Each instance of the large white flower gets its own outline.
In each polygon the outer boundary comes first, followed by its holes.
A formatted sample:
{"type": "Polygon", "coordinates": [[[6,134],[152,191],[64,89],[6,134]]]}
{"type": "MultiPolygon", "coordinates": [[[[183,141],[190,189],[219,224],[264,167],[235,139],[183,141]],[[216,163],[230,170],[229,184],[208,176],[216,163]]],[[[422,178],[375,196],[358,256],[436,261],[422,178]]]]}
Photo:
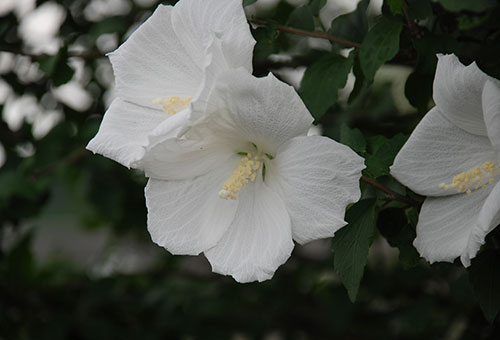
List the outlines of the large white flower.
{"type": "Polygon", "coordinates": [[[292,239],[301,244],[315,239],[332,237],[336,231],[345,225],[344,216],[346,205],[360,198],[359,179],[364,166],[363,159],[347,147],[325,137],[306,135],[313,119],[294,90],[271,75],[256,79],[243,70],[226,73],[218,79],[206,102],[200,101],[193,104],[193,110],[208,112],[176,144],[169,139],[152,145],[144,160],[147,175],[151,177],[146,188],[146,198],[148,209],[148,228],[154,241],[174,254],[187,254],[194,255],[204,252],[215,272],[232,276],[239,282],[260,281],[271,278],[276,269],[289,257],[293,247],[292,239]]]}
{"type": "Polygon", "coordinates": [[[98,134],[90,142],[87,148],[95,153],[99,153],[128,167],[141,167],[140,162],[148,145],[158,136],[181,134],[186,127],[185,121],[190,114],[190,103],[194,101],[209,89],[217,74],[228,69],[242,67],[251,72],[252,53],[255,42],[251,35],[243,10],[241,1],[229,0],[181,0],[174,7],[160,5],[151,17],[134,32],[123,45],[109,55],[116,79],[117,97],[106,112],[98,134]]]}
{"type": "Polygon", "coordinates": [[[500,184],[496,184],[500,170],[500,91],[499,82],[483,73],[474,62],[465,68],[453,54],[439,57],[434,83],[433,95],[436,106],[426,114],[396,158],[391,170],[394,177],[417,193],[428,196],[424,203],[420,212],[416,238],[414,244],[421,255],[429,261],[452,261],[460,255],[463,264],[467,267],[485,240],[485,236],[500,223],[500,184]]]}

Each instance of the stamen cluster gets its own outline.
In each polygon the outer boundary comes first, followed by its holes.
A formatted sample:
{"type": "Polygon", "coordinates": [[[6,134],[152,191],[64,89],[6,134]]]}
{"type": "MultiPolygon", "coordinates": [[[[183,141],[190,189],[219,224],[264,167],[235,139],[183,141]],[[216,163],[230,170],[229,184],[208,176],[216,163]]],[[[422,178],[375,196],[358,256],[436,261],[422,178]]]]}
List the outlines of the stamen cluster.
{"type": "Polygon", "coordinates": [[[225,199],[230,199],[234,200],[238,199],[236,195],[249,183],[249,181],[253,182],[255,180],[258,170],[262,164],[262,160],[258,155],[254,156],[249,152],[246,157],[242,158],[237,168],[229,177],[224,183],[222,189],[219,193],[219,197],[225,199]]]}
{"type": "Polygon", "coordinates": [[[192,96],[182,98],[178,96],[171,96],[163,99],[157,99],[153,101],[153,104],[158,105],[162,105],[162,110],[169,114],[175,114],[187,108],[190,102],[193,98],[192,96]]]}
{"type": "Polygon", "coordinates": [[[451,184],[440,183],[439,187],[443,190],[447,190],[451,188],[456,188],[457,192],[462,193],[471,194],[472,190],[484,188],[489,184],[495,183],[494,176],[500,174],[500,170],[497,166],[497,163],[487,161],[480,166],[472,168],[469,171],[460,173],[455,176],[454,177],[451,184]]]}

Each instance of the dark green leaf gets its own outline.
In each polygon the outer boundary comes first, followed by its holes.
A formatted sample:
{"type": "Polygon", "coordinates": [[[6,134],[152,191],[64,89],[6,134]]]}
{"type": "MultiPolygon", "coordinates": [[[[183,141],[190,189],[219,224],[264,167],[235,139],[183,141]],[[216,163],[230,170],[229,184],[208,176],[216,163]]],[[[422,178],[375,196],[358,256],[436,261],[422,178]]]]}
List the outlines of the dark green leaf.
{"type": "Polygon", "coordinates": [[[363,274],[367,259],[370,242],[374,232],[375,213],[376,199],[364,199],[355,204],[347,211],[346,218],[348,225],[338,231],[332,241],[332,245],[334,253],[334,266],[348,292],[351,301],[355,301],[363,274]]]}
{"type": "Polygon", "coordinates": [[[59,86],[71,80],[74,74],[74,70],[68,65],[67,60],[67,50],[64,46],[56,55],[43,57],[38,59],[41,70],[45,72],[55,86],[59,86]]]}
{"type": "Polygon", "coordinates": [[[391,11],[391,13],[396,14],[402,14],[402,1],[404,0],[386,0],[387,3],[391,11]]]}
{"type": "Polygon", "coordinates": [[[431,4],[430,0],[406,0],[408,5],[408,10],[410,19],[417,20],[422,20],[432,16],[433,13],[431,4]]]}
{"type": "Polygon", "coordinates": [[[417,108],[420,113],[426,112],[429,107],[432,94],[432,88],[434,76],[426,73],[415,71],[409,75],[405,85],[405,95],[409,101],[411,105],[417,108]]]}
{"type": "Polygon", "coordinates": [[[300,94],[306,105],[315,119],[319,119],[326,111],[329,108],[334,105],[337,101],[338,90],[345,86],[349,72],[352,66],[353,58],[345,58],[339,55],[330,54],[322,58],[309,67],[306,71],[302,80],[300,88],[300,94]]]}
{"type": "Polygon", "coordinates": [[[329,33],[351,41],[360,43],[364,38],[368,30],[368,23],[367,19],[366,12],[369,2],[368,0],[363,0],[359,2],[355,11],[339,16],[332,21],[329,33]]]}
{"type": "Polygon", "coordinates": [[[277,32],[273,27],[260,27],[252,31],[253,35],[257,43],[254,48],[254,59],[260,61],[266,60],[269,55],[275,53],[279,50],[276,41],[277,32]]]}
{"type": "Polygon", "coordinates": [[[500,309],[500,272],[499,268],[500,264],[500,254],[497,250],[489,249],[479,254],[474,260],[473,258],[471,265],[468,269],[471,283],[480,306],[486,318],[490,323],[494,321],[500,309]]]}
{"type": "Polygon", "coordinates": [[[497,0],[441,0],[437,0],[444,8],[448,10],[453,12],[466,11],[480,12],[485,11],[494,7],[498,5],[497,0]]]}
{"type": "Polygon", "coordinates": [[[312,0],[309,5],[310,8],[314,16],[318,16],[320,11],[325,5],[327,1],[328,0],[312,0]]]}
{"type": "Polygon", "coordinates": [[[370,176],[375,178],[384,175],[390,175],[389,167],[393,164],[394,159],[401,148],[407,140],[407,135],[399,134],[384,142],[382,138],[377,140],[376,151],[366,158],[365,163],[367,167],[365,171],[370,176]]]}
{"type": "Polygon", "coordinates": [[[287,25],[299,29],[309,31],[314,31],[315,27],[313,13],[310,7],[306,6],[302,6],[293,10],[288,19],[287,25]]]}
{"type": "Polygon", "coordinates": [[[352,70],[355,77],[355,81],[354,86],[350,94],[348,99],[348,103],[350,104],[356,99],[363,89],[365,84],[365,78],[360,65],[359,56],[355,55],[352,70]]]}
{"type": "Polygon", "coordinates": [[[128,28],[126,19],[124,17],[116,16],[114,17],[108,17],[98,22],[91,26],[89,33],[90,37],[95,40],[101,35],[103,34],[116,33],[120,35],[124,34],[128,28]]]}
{"type": "Polygon", "coordinates": [[[372,81],[378,68],[391,59],[396,55],[399,49],[399,38],[402,27],[402,23],[394,18],[382,17],[368,33],[363,41],[360,51],[360,59],[361,67],[368,81],[372,81]]]}
{"type": "Polygon", "coordinates": [[[258,0],[243,0],[243,7],[246,7],[256,2],[258,0]]]}
{"type": "Polygon", "coordinates": [[[340,141],[344,144],[350,147],[357,153],[364,153],[366,150],[366,141],[362,133],[359,129],[350,129],[346,124],[342,124],[340,131],[340,141]]]}

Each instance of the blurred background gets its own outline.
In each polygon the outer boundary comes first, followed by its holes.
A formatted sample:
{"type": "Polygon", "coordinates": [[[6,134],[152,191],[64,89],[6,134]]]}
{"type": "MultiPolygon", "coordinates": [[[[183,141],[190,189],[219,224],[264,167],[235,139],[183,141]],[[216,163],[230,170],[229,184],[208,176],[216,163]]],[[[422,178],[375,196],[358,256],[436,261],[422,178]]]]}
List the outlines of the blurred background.
{"type": "MultiPolygon", "coordinates": [[[[211,273],[210,266],[204,257],[174,256],[152,243],[146,229],[146,213],[143,190],[146,180],[142,173],[127,169],[110,160],[86,151],[85,146],[96,133],[104,112],[114,98],[112,68],[105,54],[117,48],[154,11],[160,0],[0,0],[0,339],[273,339],[500,339],[496,326],[486,321],[478,306],[464,269],[452,264],[428,264],[420,260],[411,244],[414,234],[398,234],[398,247],[390,245],[390,228],[399,223],[397,211],[381,211],[357,301],[352,303],[334,270],[330,239],[296,247],[290,260],[278,270],[273,279],[264,283],[238,284],[230,278],[211,273]]],[[[398,133],[408,134],[426,111],[413,107],[405,96],[405,83],[415,68],[415,56],[409,56],[381,67],[372,86],[362,88],[355,99],[348,100],[355,86],[355,77],[350,74],[337,102],[310,132],[339,139],[342,122],[358,128],[365,134],[391,137],[398,133]]],[[[281,33],[268,27],[253,26],[252,31],[258,42],[254,57],[255,75],[263,75],[270,71],[298,89],[305,70],[320,54],[333,49],[346,56],[350,52],[325,40],[281,33]]],[[[291,25],[290,13],[309,1],[259,0],[246,7],[247,16],[291,25]]],[[[356,10],[358,0],[329,0],[315,18],[315,30],[328,31],[333,19],[356,10]]],[[[361,22],[369,26],[383,10],[382,0],[372,0],[361,22]]],[[[442,9],[439,4],[432,3],[434,13],[442,9]]]]}

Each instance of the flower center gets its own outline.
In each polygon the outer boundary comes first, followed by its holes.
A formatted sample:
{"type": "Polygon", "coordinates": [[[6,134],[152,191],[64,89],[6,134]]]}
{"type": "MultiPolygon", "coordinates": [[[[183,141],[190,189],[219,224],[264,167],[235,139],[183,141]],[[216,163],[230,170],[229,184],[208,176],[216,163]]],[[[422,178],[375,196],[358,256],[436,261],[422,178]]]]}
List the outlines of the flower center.
{"type": "Polygon", "coordinates": [[[157,105],[161,105],[161,106],[163,110],[164,111],[169,114],[175,114],[187,108],[190,102],[193,98],[192,96],[182,98],[178,96],[171,96],[163,99],[159,98],[153,101],[153,104],[157,105]]]}
{"type": "Polygon", "coordinates": [[[256,178],[257,172],[263,163],[263,161],[261,157],[257,155],[253,156],[250,152],[245,157],[241,159],[239,164],[236,169],[223,184],[222,189],[219,193],[219,197],[223,199],[230,199],[235,200],[237,199],[237,195],[249,182],[249,181],[253,182],[256,178]]]}
{"type": "Polygon", "coordinates": [[[480,166],[470,169],[469,171],[460,173],[455,176],[454,177],[451,184],[440,183],[439,187],[443,190],[447,190],[453,188],[457,190],[457,192],[462,193],[470,194],[474,190],[487,187],[486,185],[495,183],[494,177],[500,174],[500,167],[497,167],[498,164],[493,162],[487,161],[480,166]]]}

